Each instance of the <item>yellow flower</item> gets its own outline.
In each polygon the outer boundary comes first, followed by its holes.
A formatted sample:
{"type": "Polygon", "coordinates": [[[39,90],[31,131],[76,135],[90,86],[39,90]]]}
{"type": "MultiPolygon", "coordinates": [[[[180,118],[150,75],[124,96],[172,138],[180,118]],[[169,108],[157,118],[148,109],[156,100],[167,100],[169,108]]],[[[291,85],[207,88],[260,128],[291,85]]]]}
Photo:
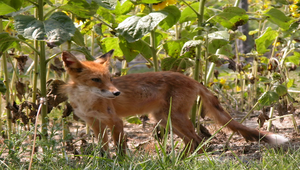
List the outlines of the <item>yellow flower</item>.
{"type": "Polygon", "coordinates": [[[171,5],[175,5],[177,2],[177,0],[166,0],[164,1],[159,3],[152,6],[155,11],[161,10],[165,8],[167,6],[171,5]]]}
{"type": "Polygon", "coordinates": [[[240,86],[236,86],[236,91],[239,92],[241,91],[241,87],[240,86]]]}
{"type": "Polygon", "coordinates": [[[300,17],[300,14],[295,12],[294,13],[293,11],[292,16],[296,18],[300,17]]]}
{"type": "Polygon", "coordinates": [[[280,42],[276,42],[276,44],[273,43],[272,45],[275,46],[279,46],[280,44],[280,42]]]}
{"type": "MultiPolygon", "coordinates": [[[[300,7],[296,5],[297,4],[293,4],[289,6],[290,10],[292,16],[296,18],[300,17],[300,15],[297,11],[297,9],[300,7]]],[[[295,3],[295,1],[293,2],[295,3]]],[[[298,3],[297,1],[296,3],[298,3]]]]}
{"type": "Polygon", "coordinates": [[[143,12],[145,8],[145,5],[143,4],[142,3],[140,7],[141,11],[142,12],[143,12]]]}
{"type": "Polygon", "coordinates": [[[296,12],[296,11],[298,7],[296,4],[291,5],[289,7],[291,12],[296,12]]]}
{"type": "Polygon", "coordinates": [[[226,83],[226,79],[221,78],[220,82],[219,80],[220,84],[224,85],[226,83]]]}

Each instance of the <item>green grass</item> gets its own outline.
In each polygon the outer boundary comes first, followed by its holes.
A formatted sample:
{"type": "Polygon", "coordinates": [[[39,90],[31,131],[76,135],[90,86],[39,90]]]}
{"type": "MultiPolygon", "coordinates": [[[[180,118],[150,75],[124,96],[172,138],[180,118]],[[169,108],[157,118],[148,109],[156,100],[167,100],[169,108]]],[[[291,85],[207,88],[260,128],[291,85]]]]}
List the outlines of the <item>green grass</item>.
{"type": "MultiPolygon", "coordinates": [[[[147,170],[167,169],[177,170],[186,169],[186,170],[193,169],[264,169],[276,170],[293,169],[299,169],[300,165],[298,161],[300,158],[300,152],[296,151],[289,151],[285,152],[281,151],[277,152],[275,150],[271,149],[264,151],[260,160],[242,160],[238,157],[230,157],[228,158],[223,156],[215,157],[210,156],[209,153],[202,154],[198,154],[179,160],[172,162],[169,154],[165,156],[162,154],[150,155],[144,152],[140,151],[131,156],[121,159],[117,157],[111,158],[101,156],[99,147],[95,147],[90,155],[80,155],[76,157],[72,155],[66,155],[63,149],[57,146],[57,143],[53,145],[54,144],[50,142],[44,146],[44,152],[38,152],[34,158],[32,169],[109,169],[107,170],[116,169],[143,169],[147,170]]],[[[10,148],[10,154],[1,160],[0,167],[2,169],[28,169],[29,164],[28,161],[20,160],[19,154],[22,152],[15,149],[10,148]]],[[[179,154],[175,156],[179,157],[179,154]]]]}
{"type": "MultiPolygon", "coordinates": [[[[173,149],[169,149],[163,144],[156,145],[156,153],[152,154],[145,151],[131,150],[125,158],[118,157],[113,154],[109,156],[101,154],[101,144],[95,144],[91,145],[85,149],[81,148],[80,153],[75,153],[72,151],[68,151],[61,136],[61,130],[60,121],[56,120],[49,128],[49,133],[48,140],[37,140],[36,146],[40,146],[35,154],[33,160],[32,169],[105,169],[109,170],[116,169],[151,169],[155,170],[160,169],[170,169],[174,170],[189,169],[260,169],[280,170],[287,169],[300,169],[300,153],[298,149],[285,151],[278,149],[268,149],[264,148],[259,151],[259,156],[252,159],[250,155],[236,154],[233,151],[232,154],[224,153],[216,154],[212,152],[206,152],[202,154],[192,154],[188,157],[182,158],[180,152],[173,149]],[[84,154],[86,152],[89,154],[84,154]]],[[[28,169],[32,143],[28,136],[33,134],[33,130],[29,131],[24,131],[17,129],[16,133],[11,136],[11,140],[6,140],[0,146],[0,169],[28,169]]],[[[172,148],[170,139],[168,139],[167,145],[172,148]]]]}

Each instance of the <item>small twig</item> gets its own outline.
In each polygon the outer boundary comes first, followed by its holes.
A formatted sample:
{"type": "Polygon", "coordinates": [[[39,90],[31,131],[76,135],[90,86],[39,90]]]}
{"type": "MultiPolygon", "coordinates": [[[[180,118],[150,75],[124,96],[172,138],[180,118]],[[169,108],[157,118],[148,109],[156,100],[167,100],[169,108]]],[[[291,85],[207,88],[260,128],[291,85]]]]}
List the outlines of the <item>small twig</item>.
{"type": "Polygon", "coordinates": [[[40,100],[40,104],[37,112],[35,126],[34,135],[33,146],[31,155],[30,162],[28,170],[31,170],[33,159],[35,148],[36,141],[37,131],[38,117],[41,111],[42,106],[45,102],[46,100],[45,98],[41,98],[40,100]]]}

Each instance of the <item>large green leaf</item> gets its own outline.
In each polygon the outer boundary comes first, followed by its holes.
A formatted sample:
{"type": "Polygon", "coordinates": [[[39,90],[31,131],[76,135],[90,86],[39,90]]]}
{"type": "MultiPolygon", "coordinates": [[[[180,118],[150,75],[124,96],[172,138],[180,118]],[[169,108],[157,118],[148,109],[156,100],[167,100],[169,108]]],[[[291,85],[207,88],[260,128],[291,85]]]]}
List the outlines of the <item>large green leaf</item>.
{"type": "MultiPolygon", "coordinates": [[[[217,50],[226,45],[229,43],[229,39],[230,35],[227,31],[218,31],[208,34],[208,39],[209,37],[208,42],[209,40],[208,49],[209,53],[214,54],[215,54],[217,50]]],[[[220,52],[219,54],[221,54],[220,52]]]]}
{"type": "Polygon", "coordinates": [[[43,22],[35,19],[35,18],[30,16],[20,15],[14,17],[15,21],[15,27],[18,33],[26,38],[34,40],[45,40],[50,48],[51,47],[57,46],[67,41],[71,40],[71,38],[75,33],[76,29],[72,21],[65,13],[61,12],[54,12],[47,20],[43,22]]]}
{"type": "Polygon", "coordinates": [[[185,42],[181,50],[181,55],[185,54],[185,53],[190,51],[192,49],[198,46],[203,44],[203,41],[201,40],[192,40],[185,42]]]}
{"type": "Polygon", "coordinates": [[[266,18],[271,22],[277,25],[284,30],[288,30],[289,29],[291,24],[292,24],[293,20],[285,15],[283,12],[275,8],[270,8],[272,9],[267,10],[264,15],[268,17],[266,18]]]}
{"type": "Polygon", "coordinates": [[[132,43],[128,43],[125,38],[121,37],[120,38],[120,48],[121,48],[125,58],[127,62],[129,62],[131,61],[139,54],[143,55],[146,58],[151,58],[152,55],[151,50],[151,49],[148,44],[147,45],[144,41],[140,40],[137,41],[132,43]]]}
{"type": "Polygon", "coordinates": [[[218,14],[214,19],[215,21],[219,23],[224,27],[229,29],[236,30],[238,27],[239,26],[243,25],[247,23],[249,17],[248,16],[245,10],[238,7],[227,7],[229,8],[225,8],[222,13],[218,14]]]}
{"type": "MultiPolygon", "coordinates": [[[[12,12],[14,12],[17,10],[15,8],[11,6],[11,4],[6,3],[2,1],[0,1],[0,15],[5,15],[12,12]]],[[[9,2],[11,2],[10,0],[9,2]]]]}
{"type": "Polygon", "coordinates": [[[55,12],[44,22],[45,26],[45,30],[47,37],[47,43],[54,46],[58,46],[66,41],[71,40],[72,37],[75,33],[76,29],[73,22],[65,13],[61,12],[55,12]]]}
{"type": "Polygon", "coordinates": [[[219,48],[216,52],[216,53],[220,55],[221,54],[226,56],[230,58],[233,58],[234,56],[232,49],[232,46],[229,44],[227,44],[219,48]]]}
{"type": "Polygon", "coordinates": [[[287,87],[283,85],[279,85],[275,87],[275,89],[277,93],[279,96],[283,96],[287,94],[288,93],[287,88],[287,87]]]}
{"type": "Polygon", "coordinates": [[[0,33],[0,56],[1,56],[3,52],[7,50],[9,48],[15,47],[19,47],[19,42],[18,44],[19,39],[16,38],[11,36],[7,33],[0,33]]]}
{"type": "MultiPolygon", "coordinates": [[[[197,15],[191,8],[187,6],[181,13],[181,18],[180,16],[179,23],[180,23],[192,21],[197,19],[197,15]]],[[[212,16],[214,15],[214,14],[213,10],[205,8],[204,9],[204,17],[203,15],[204,20],[206,20],[212,16]]],[[[199,11],[199,2],[195,2],[197,3],[194,3],[190,5],[195,11],[199,11]]]]}
{"type": "Polygon", "coordinates": [[[113,13],[117,15],[123,15],[128,13],[135,7],[133,3],[129,0],[126,0],[122,5],[118,0],[117,6],[116,4],[115,10],[111,11],[113,13]]]}
{"type": "MultiPolygon", "coordinates": [[[[156,31],[154,35],[155,35],[155,48],[156,48],[161,44],[161,40],[162,42],[164,38],[165,39],[169,36],[167,35],[163,32],[158,32],[156,31]]],[[[150,36],[145,36],[143,39],[144,41],[150,44],[150,36]]]]}
{"type": "Polygon", "coordinates": [[[14,23],[15,28],[18,33],[19,34],[26,38],[30,39],[39,40],[44,40],[46,36],[45,29],[44,31],[44,26],[43,22],[38,20],[35,18],[31,16],[25,15],[18,15],[14,17],[15,22],[14,23]]]}
{"type": "Polygon", "coordinates": [[[0,3],[0,15],[4,15],[20,10],[21,6],[22,8],[23,0],[1,0],[0,3]]]}
{"type": "Polygon", "coordinates": [[[96,14],[96,12],[99,7],[99,5],[94,1],[92,1],[89,3],[83,0],[69,0],[67,4],[60,7],[62,9],[70,12],[76,15],[81,18],[89,18],[96,14]]]}
{"type": "Polygon", "coordinates": [[[268,106],[274,103],[279,101],[279,96],[276,92],[268,91],[269,92],[264,92],[262,96],[258,99],[258,102],[264,106],[268,106]]]}
{"type": "Polygon", "coordinates": [[[167,30],[177,23],[177,22],[179,19],[181,15],[181,13],[179,9],[175,6],[168,6],[166,7],[162,10],[160,11],[163,11],[169,14],[168,15],[162,22],[161,21],[159,25],[163,30],[167,30]]]}
{"type": "Polygon", "coordinates": [[[176,40],[174,41],[169,41],[164,44],[163,47],[166,51],[169,56],[173,58],[177,58],[181,56],[181,50],[185,43],[185,41],[183,40],[176,40]]]}
{"type": "Polygon", "coordinates": [[[293,56],[290,56],[286,58],[286,62],[291,62],[295,64],[295,65],[299,65],[300,63],[300,53],[296,52],[295,51],[293,56]]]}
{"type": "Polygon", "coordinates": [[[116,50],[114,52],[114,56],[117,57],[123,57],[123,53],[119,45],[119,38],[117,37],[108,37],[103,39],[102,39],[100,43],[104,53],[105,53],[111,50],[112,49],[116,50]]]}
{"type": "Polygon", "coordinates": [[[116,29],[123,37],[125,37],[128,42],[134,42],[138,40],[151,31],[155,29],[155,28],[161,21],[167,17],[167,13],[162,11],[157,11],[159,12],[153,12],[143,17],[136,16],[132,16],[127,18],[121,23],[120,23],[116,29]]]}
{"type": "Polygon", "coordinates": [[[269,51],[268,47],[273,43],[275,39],[278,35],[278,32],[269,27],[268,27],[264,33],[259,37],[255,40],[256,48],[258,53],[263,54],[269,51]]]}
{"type": "Polygon", "coordinates": [[[148,4],[159,3],[165,0],[131,0],[133,3],[138,4],[148,4]]]}
{"type": "Polygon", "coordinates": [[[107,9],[114,10],[117,4],[118,0],[92,0],[95,2],[99,5],[107,9]]]}
{"type": "Polygon", "coordinates": [[[112,15],[111,10],[106,9],[102,7],[99,7],[98,11],[97,9],[97,14],[102,18],[109,23],[115,23],[115,18],[113,14],[112,15]]]}
{"type": "Polygon", "coordinates": [[[72,36],[72,41],[76,43],[77,45],[81,46],[85,46],[84,39],[83,35],[82,35],[78,29],[77,28],[74,34],[74,36],[72,36]]]}
{"type": "Polygon", "coordinates": [[[186,70],[186,69],[191,67],[195,65],[194,64],[189,58],[169,58],[171,57],[162,59],[161,63],[161,67],[163,71],[167,71],[171,70],[176,71],[182,71],[186,70]]]}

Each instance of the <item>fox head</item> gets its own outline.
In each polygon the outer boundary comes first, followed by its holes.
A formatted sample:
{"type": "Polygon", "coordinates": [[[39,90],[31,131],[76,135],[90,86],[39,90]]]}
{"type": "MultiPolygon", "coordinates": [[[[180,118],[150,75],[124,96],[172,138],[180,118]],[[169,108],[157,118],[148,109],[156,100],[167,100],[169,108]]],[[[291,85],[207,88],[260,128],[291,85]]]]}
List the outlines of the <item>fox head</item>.
{"type": "Polygon", "coordinates": [[[112,84],[112,78],[109,69],[110,58],[112,55],[114,50],[112,50],[93,61],[79,61],[75,56],[68,52],[62,52],[62,59],[67,72],[70,76],[70,78],[73,82],[78,88],[82,88],[84,90],[88,90],[97,95],[104,98],[114,98],[122,93],[112,84]]]}

